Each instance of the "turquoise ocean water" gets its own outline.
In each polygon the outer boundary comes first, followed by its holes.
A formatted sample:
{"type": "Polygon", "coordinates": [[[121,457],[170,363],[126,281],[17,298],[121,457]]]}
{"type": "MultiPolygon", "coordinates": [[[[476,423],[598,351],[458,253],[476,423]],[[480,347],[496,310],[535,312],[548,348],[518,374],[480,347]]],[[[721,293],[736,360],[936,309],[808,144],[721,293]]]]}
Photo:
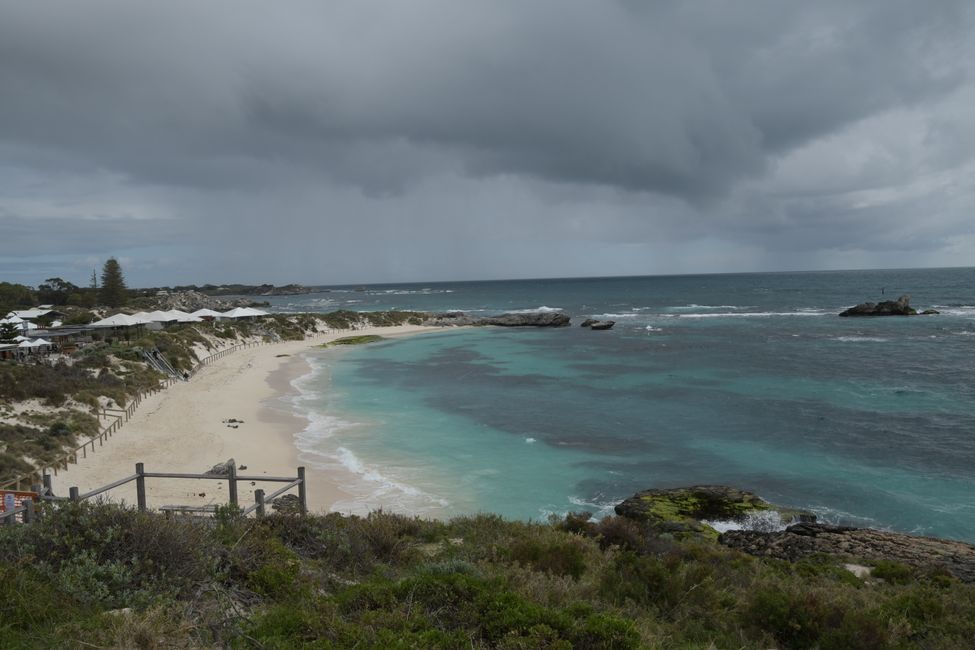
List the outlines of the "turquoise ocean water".
{"type": "Polygon", "coordinates": [[[561,329],[473,329],[451,330],[348,349],[311,353],[313,373],[297,381],[296,407],[310,419],[298,442],[305,464],[352,470],[351,498],[337,508],[358,513],[377,508],[439,516],[488,511],[525,519],[585,509],[601,513],[639,489],[720,482],[750,489],[776,503],[811,509],[827,520],[975,541],[975,269],[915,270],[719,275],[422,284],[332,288],[326,292],[272,299],[280,311],[413,309],[493,313],[516,310],[559,309],[574,317],[573,327],[561,329]],[[844,319],[835,314],[854,303],[894,298],[908,292],[915,307],[940,309],[941,315],[910,318],[844,319]],[[591,316],[617,320],[614,330],[594,333],[576,325],[591,316]]]}

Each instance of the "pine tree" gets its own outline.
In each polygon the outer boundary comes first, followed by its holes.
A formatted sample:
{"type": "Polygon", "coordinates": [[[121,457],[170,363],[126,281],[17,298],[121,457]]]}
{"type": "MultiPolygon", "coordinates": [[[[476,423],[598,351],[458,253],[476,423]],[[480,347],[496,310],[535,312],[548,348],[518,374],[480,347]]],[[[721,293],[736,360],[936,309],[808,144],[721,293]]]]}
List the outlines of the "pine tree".
{"type": "Polygon", "coordinates": [[[21,333],[19,328],[16,324],[10,323],[0,324],[0,343],[15,343],[14,339],[21,333]]]}
{"type": "Polygon", "coordinates": [[[121,268],[118,262],[115,258],[111,258],[105,262],[101,277],[100,301],[110,307],[122,307],[127,301],[127,290],[121,268]]]}

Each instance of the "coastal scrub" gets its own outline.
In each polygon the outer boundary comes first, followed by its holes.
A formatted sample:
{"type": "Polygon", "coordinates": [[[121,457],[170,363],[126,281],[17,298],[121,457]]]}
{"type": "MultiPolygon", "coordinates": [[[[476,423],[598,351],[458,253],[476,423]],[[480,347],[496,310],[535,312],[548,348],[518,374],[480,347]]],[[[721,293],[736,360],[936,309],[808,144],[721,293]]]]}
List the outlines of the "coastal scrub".
{"type": "Polygon", "coordinates": [[[172,519],[111,504],[44,505],[41,523],[0,528],[0,640],[9,648],[116,646],[274,648],[351,647],[664,649],[669,648],[964,648],[975,634],[975,585],[923,570],[877,564],[885,579],[860,579],[844,569],[838,558],[820,557],[794,562],[752,557],[718,545],[660,538],[651,528],[617,516],[595,522],[578,514],[544,524],[511,521],[485,514],[443,522],[378,512],[362,517],[336,515],[273,515],[256,521],[230,512],[204,525],[191,519],[172,519]]]}

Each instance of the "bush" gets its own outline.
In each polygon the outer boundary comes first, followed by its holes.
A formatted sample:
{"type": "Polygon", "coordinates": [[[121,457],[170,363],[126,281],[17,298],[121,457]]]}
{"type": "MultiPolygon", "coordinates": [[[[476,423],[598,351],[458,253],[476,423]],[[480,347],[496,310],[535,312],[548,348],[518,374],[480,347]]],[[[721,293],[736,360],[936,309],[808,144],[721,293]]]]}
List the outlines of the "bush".
{"type": "Polygon", "coordinates": [[[536,571],[541,571],[561,576],[570,576],[578,581],[586,569],[586,546],[582,540],[570,538],[556,540],[530,539],[517,540],[511,544],[509,551],[510,558],[514,561],[530,567],[536,571]]]}
{"type": "Polygon", "coordinates": [[[879,560],[873,563],[872,576],[886,581],[893,584],[906,584],[913,579],[913,570],[910,566],[898,562],[883,560],[879,560]]]}

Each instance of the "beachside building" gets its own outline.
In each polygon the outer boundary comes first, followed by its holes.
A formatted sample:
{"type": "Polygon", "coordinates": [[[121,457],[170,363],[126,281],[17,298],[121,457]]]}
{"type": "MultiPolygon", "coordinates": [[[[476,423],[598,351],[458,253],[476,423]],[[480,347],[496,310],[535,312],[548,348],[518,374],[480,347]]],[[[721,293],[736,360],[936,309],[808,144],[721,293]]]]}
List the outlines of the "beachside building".
{"type": "Polygon", "coordinates": [[[65,314],[56,310],[43,306],[41,307],[24,310],[11,311],[5,316],[8,318],[16,317],[25,320],[34,320],[45,317],[54,318],[64,318],[65,314]]]}

